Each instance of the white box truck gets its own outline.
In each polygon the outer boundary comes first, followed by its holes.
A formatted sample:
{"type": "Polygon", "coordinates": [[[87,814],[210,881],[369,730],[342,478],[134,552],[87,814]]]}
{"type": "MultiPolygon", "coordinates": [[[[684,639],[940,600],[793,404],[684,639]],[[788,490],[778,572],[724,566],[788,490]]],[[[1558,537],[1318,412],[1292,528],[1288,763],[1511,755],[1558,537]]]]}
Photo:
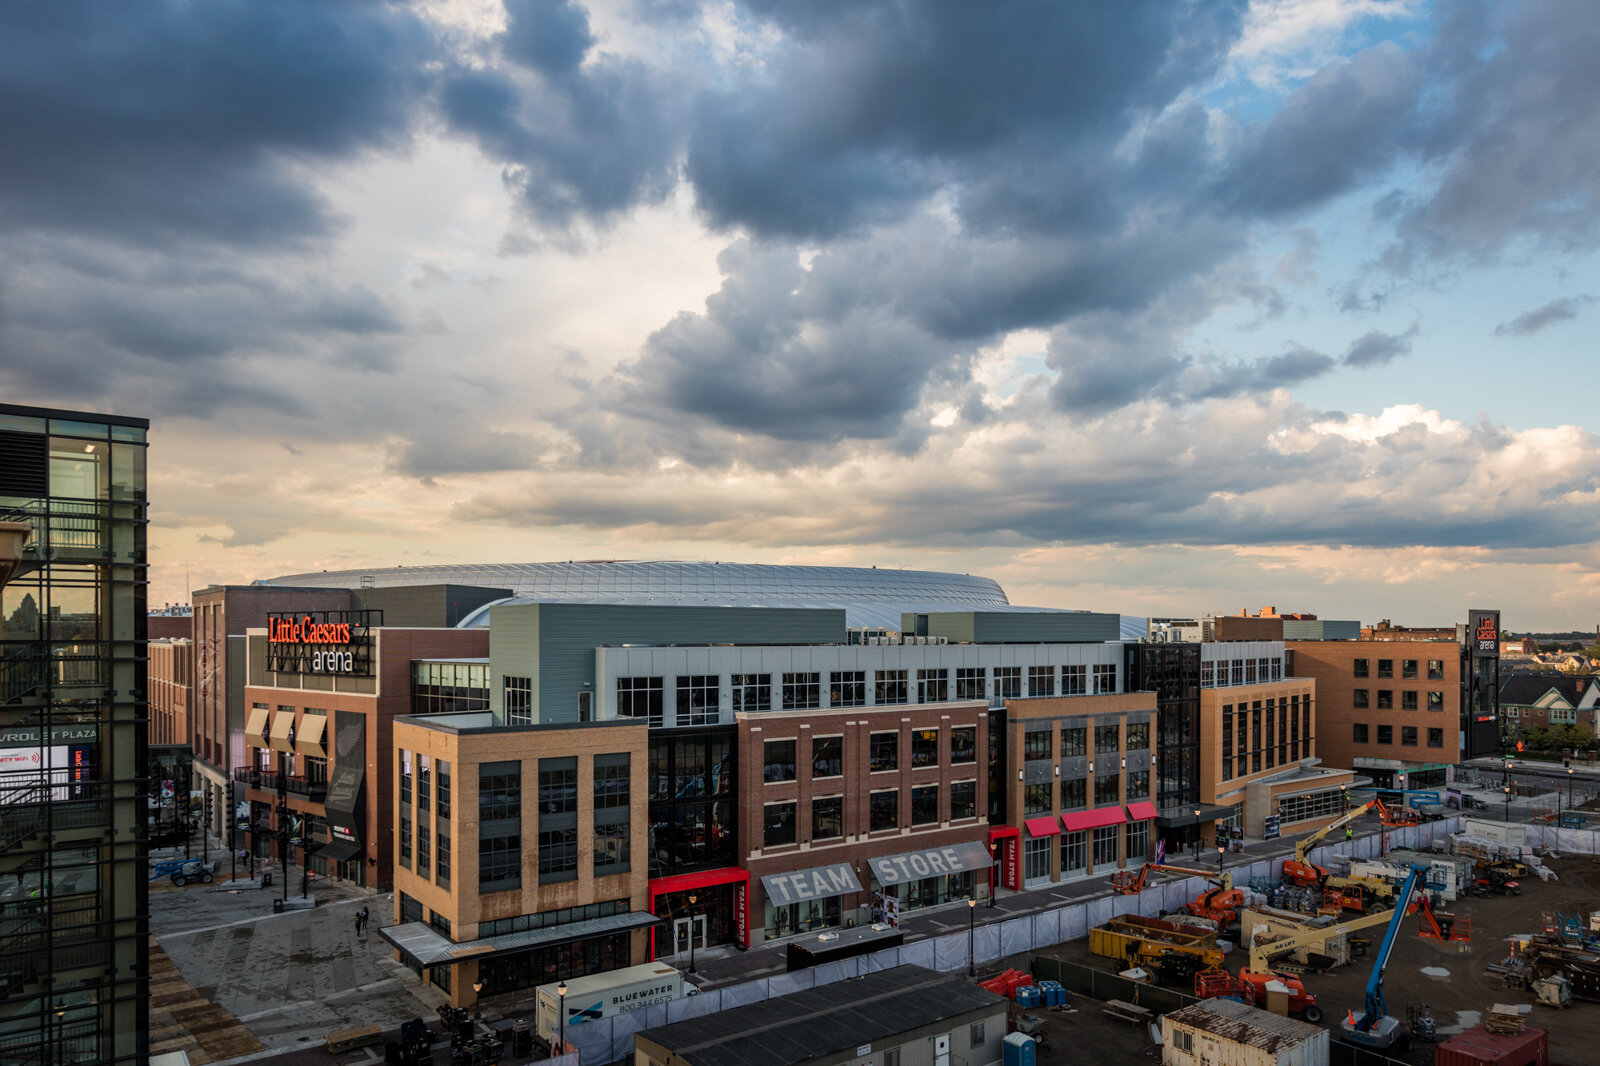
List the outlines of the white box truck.
{"type": "Polygon", "coordinates": [[[565,983],[566,991],[564,999],[558,993],[559,983],[539,986],[536,990],[536,1019],[539,1035],[553,1046],[558,1034],[558,1018],[564,1004],[566,1029],[602,1018],[627,1013],[681,998],[685,992],[682,974],[672,967],[659,962],[639,965],[573,979],[565,983]]]}

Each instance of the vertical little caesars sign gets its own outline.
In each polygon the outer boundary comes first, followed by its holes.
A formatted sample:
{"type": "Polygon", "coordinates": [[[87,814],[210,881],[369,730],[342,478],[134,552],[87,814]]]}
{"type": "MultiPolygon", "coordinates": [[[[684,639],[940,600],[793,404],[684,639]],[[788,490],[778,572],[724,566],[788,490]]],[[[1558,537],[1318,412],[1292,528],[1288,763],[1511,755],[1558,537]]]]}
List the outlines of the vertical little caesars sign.
{"type": "Polygon", "coordinates": [[[322,611],[297,614],[272,614],[267,617],[266,669],[278,672],[371,676],[371,628],[382,624],[381,611],[322,611]]]}
{"type": "Polygon", "coordinates": [[[1473,657],[1478,658],[1498,657],[1500,637],[1500,611],[1474,610],[1469,612],[1469,639],[1473,657]]]}

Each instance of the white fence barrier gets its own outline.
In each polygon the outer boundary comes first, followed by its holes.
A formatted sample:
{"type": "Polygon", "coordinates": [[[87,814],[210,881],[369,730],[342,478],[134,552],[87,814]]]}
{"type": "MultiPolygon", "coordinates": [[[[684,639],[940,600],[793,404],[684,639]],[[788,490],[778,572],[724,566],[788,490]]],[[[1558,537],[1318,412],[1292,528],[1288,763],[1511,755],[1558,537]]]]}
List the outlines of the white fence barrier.
{"type": "MultiPolygon", "coordinates": [[[[633,1033],[909,963],[948,973],[967,967],[969,934],[963,930],[850,959],[710,990],[664,1005],[567,1028],[567,1041],[578,1048],[581,1066],[599,1066],[631,1057],[633,1033]]],[[[1149,917],[1177,911],[1207,886],[1205,878],[1192,878],[1148,886],[1136,896],[1112,896],[1071,904],[977,928],[972,933],[973,959],[981,965],[1088,936],[1088,930],[1126,912],[1149,917]]],[[[1564,830],[1551,826],[1530,826],[1528,843],[1543,847],[1547,839],[1558,851],[1592,854],[1600,852],[1600,830],[1564,830]]],[[[1389,830],[1389,846],[1424,851],[1461,828],[1461,817],[1389,830]]],[[[1382,847],[1378,836],[1372,835],[1315,849],[1309,858],[1326,867],[1336,854],[1373,859],[1382,847]]],[[[1280,878],[1283,857],[1226,868],[1238,886],[1255,879],[1269,881],[1280,878]]]]}

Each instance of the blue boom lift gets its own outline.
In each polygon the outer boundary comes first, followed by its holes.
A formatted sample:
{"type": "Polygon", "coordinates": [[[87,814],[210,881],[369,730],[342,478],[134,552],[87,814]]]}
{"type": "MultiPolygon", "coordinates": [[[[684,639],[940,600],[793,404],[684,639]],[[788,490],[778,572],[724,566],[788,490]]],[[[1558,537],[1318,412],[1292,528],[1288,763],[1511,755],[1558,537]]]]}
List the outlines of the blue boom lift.
{"type": "Polygon", "coordinates": [[[1388,1015],[1383,992],[1383,978],[1390,957],[1413,895],[1427,871],[1414,865],[1396,896],[1394,910],[1365,989],[1364,1012],[1360,1018],[1347,1017],[1341,1026],[1341,1040],[1351,1044],[1381,1051],[1397,1045],[1403,1050],[1409,1048],[1409,1038],[1403,1033],[1399,1019],[1388,1015]]]}

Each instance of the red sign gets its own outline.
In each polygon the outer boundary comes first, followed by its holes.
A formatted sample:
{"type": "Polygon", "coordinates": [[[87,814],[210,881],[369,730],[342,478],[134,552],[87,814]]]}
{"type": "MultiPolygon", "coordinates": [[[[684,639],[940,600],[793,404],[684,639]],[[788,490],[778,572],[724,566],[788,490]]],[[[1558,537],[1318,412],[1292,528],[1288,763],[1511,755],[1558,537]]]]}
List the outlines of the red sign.
{"type": "Polygon", "coordinates": [[[734,913],[736,924],[736,937],[738,945],[747,949],[750,944],[749,882],[736,882],[734,886],[734,913]]]}
{"type": "Polygon", "coordinates": [[[318,622],[309,616],[299,619],[268,619],[268,640],[272,643],[317,644],[350,644],[352,635],[352,625],[348,622],[318,622]]]}
{"type": "Polygon", "coordinates": [[[1004,887],[1019,891],[1023,888],[1020,866],[1020,839],[1017,835],[1000,839],[998,845],[1002,850],[1002,866],[1004,887]]]}

